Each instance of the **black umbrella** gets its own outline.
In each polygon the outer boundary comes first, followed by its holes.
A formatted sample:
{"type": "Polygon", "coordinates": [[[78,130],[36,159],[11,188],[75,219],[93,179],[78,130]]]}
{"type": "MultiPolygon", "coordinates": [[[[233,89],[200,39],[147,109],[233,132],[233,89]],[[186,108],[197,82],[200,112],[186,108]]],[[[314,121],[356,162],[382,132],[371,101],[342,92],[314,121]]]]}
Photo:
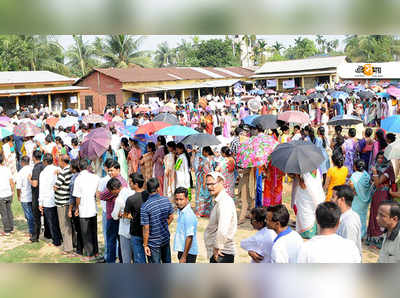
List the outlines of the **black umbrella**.
{"type": "Polygon", "coordinates": [[[343,91],[347,93],[350,93],[354,90],[348,87],[344,86],[345,87],[341,87],[340,90],[341,91],[343,91]]]}
{"type": "Polygon", "coordinates": [[[360,91],[358,94],[360,98],[366,99],[371,98],[372,98],[376,95],[373,92],[369,91],[360,91]]]}
{"type": "Polygon", "coordinates": [[[328,89],[327,90],[328,94],[330,94],[336,91],[335,89],[330,88],[328,89]]]}
{"type": "Polygon", "coordinates": [[[179,122],[176,116],[172,114],[168,113],[161,113],[159,114],[153,118],[153,121],[159,121],[168,123],[172,125],[179,125],[179,122]]]}
{"type": "Polygon", "coordinates": [[[200,147],[208,146],[213,145],[219,145],[220,141],[216,138],[216,136],[205,133],[198,133],[200,134],[195,134],[186,136],[185,138],[181,140],[182,143],[186,145],[196,145],[200,147]]]}
{"type": "Polygon", "coordinates": [[[11,116],[17,113],[17,109],[10,109],[6,111],[7,116],[8,115],[12,115],[11,116]]]}
{"type": "Polygon", "coordinates": [[[277,146],[271,155],[271,159],[272,165],[278,168],[282,171],[286,173],[290,173],[301,174],[313,171],[319,167],[325,159],[320,148],[310,142],[300,141],[293,141],[288,143],[283,143],[277,146]]]}
{"type": "Polygon", "coordinates": [[[274,129],[278,128],[277,120],[277,116],[275,115],[262,115],[257,117],[252,120],[252,126],[254,126],[261,125],[261,126],[264,130],[267,129],[274,129]]]}
{"type": "Polygon", "coordinates": [[[22,113],[20,114],[22,118],[25,118],[30,117],[30,112],[26,111],[22,111],[24,112],[20,112],[22,113]]]}
{"type": "Polygon", "coordinates": [[[359,117],[351,115],[342,115],[334,117],[326,123],[329,125],[335,125],[348,126],[361,123],[364,122],[359,117]]]}
{"type": "Polygon", "coordinates": [[[323,99],[324,97],[324,95],[323,94],[318,92],[313,92],[315,93],[311,93],[308,97],[308,99],[314,99],[319,98],[323,99]]]}
{"type": "Polygon", "coordinates": [[[294,102],[302,102],[307,100],[307,96],[301,95],[297,95],[293,97],[292,100],[294,102]]]}

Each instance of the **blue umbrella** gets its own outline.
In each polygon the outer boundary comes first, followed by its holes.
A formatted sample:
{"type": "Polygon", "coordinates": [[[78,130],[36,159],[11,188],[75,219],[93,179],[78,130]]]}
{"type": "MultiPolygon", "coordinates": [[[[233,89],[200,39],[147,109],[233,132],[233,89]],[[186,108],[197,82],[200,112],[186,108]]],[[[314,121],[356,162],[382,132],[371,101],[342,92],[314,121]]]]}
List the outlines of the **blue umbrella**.
{"type": "Polygon", "coordinates": [[[13,135],[13,132],[12,132],[7,129],[3,127],[1,127],[0,130],[0,138],[2,139],[7,137],[13,135]]]}
{"type": "Polygon", "coordinates": [[[66,112],[72,114],[70,115],[78,116],[79,115],[78,112],[71,108],[69,108],[65,110],[66,112]]]}
{"type": "Polygon", "coordinates": [[[375,95],[377,95],[383,98],[390,98],[390,95],[388,93],[384,92],[380,92],[375,95]]]}
{"type": "Polygon", "coordinates": [[[244,118],[243,119],[244,124],[251,126],[253,126],[252,121],[253,123],[253,120],[257,117],[261,115],[250,115],[248,116],[247,116],[244,118]]]}
{"type": "Polygon", "coordinates": [[[264,95],[265,93],[265,91],[263,90],[258,90],[257,93],[259,95],[264,95]]]}
{"type": "Polygon", "coordinates": [[[186,136],[194,134],[198,134],[199,132],[191,128],[185,126],[177,125],[171,125],[173,126],[166,127],[156,132],[157,135],[172,136],[186,136]]]}
{"type": "Polygon", "coordinates": [[[335,91],[331,93],[332,98],[341,99],[345,99],[349,97],[349,94],[345,92],[341,91],[335,91]]]}
{"type": "Polygon", "coordinates": [[[388,132],[396,133],[400,133],[400,115],[393,115],[381,121],[381,128],[388,132]]]}

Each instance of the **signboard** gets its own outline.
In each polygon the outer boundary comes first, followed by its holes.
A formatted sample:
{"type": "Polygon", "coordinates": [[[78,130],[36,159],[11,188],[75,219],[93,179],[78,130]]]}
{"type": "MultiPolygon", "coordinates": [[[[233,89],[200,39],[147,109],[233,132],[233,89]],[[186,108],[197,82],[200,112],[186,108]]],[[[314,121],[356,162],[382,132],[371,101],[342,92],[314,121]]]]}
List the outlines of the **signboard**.
{"type": "Polygon", "coordinates": [[[295,80],[285,80],[282,82],[283,88],[284,89],[290,89],[295,88],[295,80]]]}
{"type": "Polygon", "coordinates": [[[70,98],[70,102],[73,103],[77,103],[77,96],[71,96],[70,98]]]}
{"type": "Polygon", "coordinates": [[[386,63],[345,63],[338,65],[337,70],[338,76],[342,79],[396,79],[400,78],[400,62],[388,62],[386,63]]]}
{"type": "Polygon", "coordinates": [[[277,80],[275,79],[271,80],[267,80],[266,85],[268,87],[277,87],[277,80]]]}

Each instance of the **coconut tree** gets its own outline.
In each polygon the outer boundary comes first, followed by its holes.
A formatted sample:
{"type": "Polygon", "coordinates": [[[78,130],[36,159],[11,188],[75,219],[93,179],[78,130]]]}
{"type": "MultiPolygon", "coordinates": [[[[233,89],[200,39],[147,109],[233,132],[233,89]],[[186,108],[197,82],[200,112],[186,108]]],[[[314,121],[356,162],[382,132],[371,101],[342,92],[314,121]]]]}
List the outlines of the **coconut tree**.
{"type": "Polygon", "coordinates": [[[76,75],[81,77],[85,75],[94,67],[98,65],[98,61],[96,60],[95,53],[95,49],[93,45],[86,41],[84,39],[82,35],[73,35],[74,44],[69,48],[66,54],[69,60],[67,65],[71,67],[71,71],[76,75]]]}
{"type": "Polygon", "coordinates": [[[166,67],[171,65],[172,64],[173,64],[174,57],[174,53],[173,52],[169,47],[168,43],[167,42],[163,42],[159,44],[157,48],[155,58],[155,62],[158,67],[166,67]]]}

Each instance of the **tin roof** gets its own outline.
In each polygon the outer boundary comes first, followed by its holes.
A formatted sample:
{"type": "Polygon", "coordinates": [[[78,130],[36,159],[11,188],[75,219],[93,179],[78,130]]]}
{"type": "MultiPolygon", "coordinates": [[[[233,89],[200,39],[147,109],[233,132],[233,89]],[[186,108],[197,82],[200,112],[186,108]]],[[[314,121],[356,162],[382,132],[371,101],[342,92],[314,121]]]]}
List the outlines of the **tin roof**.
{"type": "Polygon", "coordinates": [[[0,73],[0,84],[16,84],[39,83],[45,83],[64,82],[68,82],[72,83],[76,80],[73,78],[67,77],[59,74],[48,71],[4,71],[0,73]]]}

